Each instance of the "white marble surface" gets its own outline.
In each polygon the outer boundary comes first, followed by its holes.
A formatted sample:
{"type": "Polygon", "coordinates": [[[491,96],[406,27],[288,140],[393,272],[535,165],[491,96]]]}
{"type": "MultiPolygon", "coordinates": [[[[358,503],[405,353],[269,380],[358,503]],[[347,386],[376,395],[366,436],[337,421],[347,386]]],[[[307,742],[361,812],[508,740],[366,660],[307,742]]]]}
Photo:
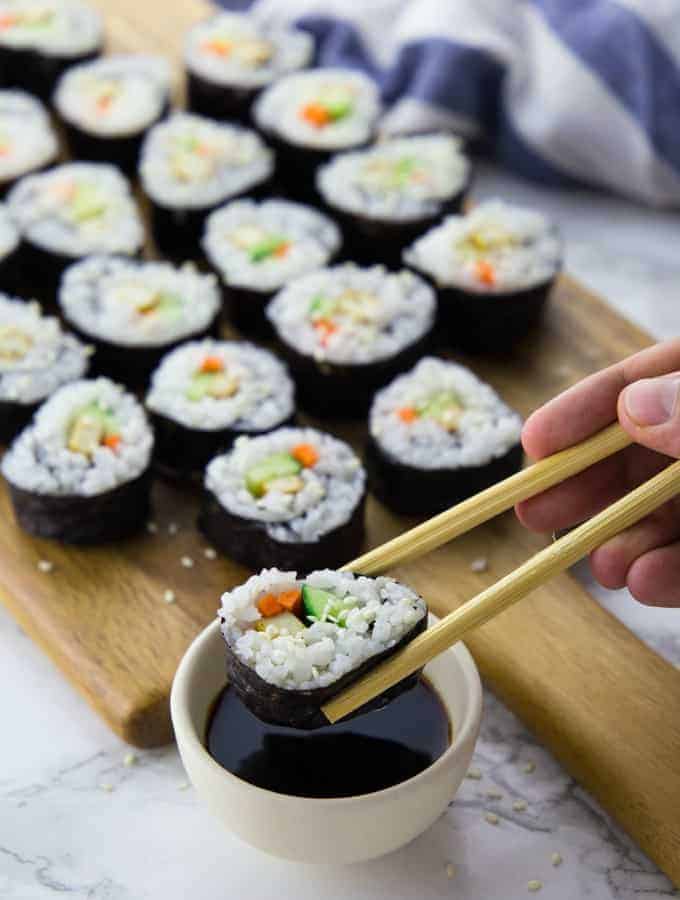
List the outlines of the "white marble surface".
{"type": "MultiPolygon", "coordinates": [[[[670,884],[532,738],[523,726],[487,692],[482,736],[474,759],[483,779],[466,781],[446,815],[418,840],[400,852],[374,862],[347,868],[295,866],[262,856],[222,831],[193,797],[174,748],[138,754],[130,766],[123,761],[130,750],[115,739],[4,612],[0,611],[0,884],[0,898],[39,900],[63,895],[94,900],[220,900],[226,898],[324,900],[391,897],[395,900],[454,897],[464,900],[514,900],[528,896],[527,883],[536,878],[544,884],[539,896],[562,900],[646,897],[650,900],[675,895],[670,884]],[[485,810],[499,814],[497,826],[484,821],[485,810]],[[550,861],[555,851],[564,858],[557,868],[550,861]],[[513,802],[524,800],[526,811],[513,810],[513,802]],[[447,877],[447,864],[455,865],[454,878],[447,877]],[[533,772],[523,771],[527,761],[536,764],[533,772]]],[[[660,338],[680,333],[680,288],[679,219],[594,194],[564,194],[521,183],[488,167],[479,174],[476,195],[500,194],[540,205],[558,220],[567,241],[567,269],[660,338]]],[[[604,602],[665,655],[680,664],[680,612],[640,608],[623,592],[597,592],[604,602]]]]}

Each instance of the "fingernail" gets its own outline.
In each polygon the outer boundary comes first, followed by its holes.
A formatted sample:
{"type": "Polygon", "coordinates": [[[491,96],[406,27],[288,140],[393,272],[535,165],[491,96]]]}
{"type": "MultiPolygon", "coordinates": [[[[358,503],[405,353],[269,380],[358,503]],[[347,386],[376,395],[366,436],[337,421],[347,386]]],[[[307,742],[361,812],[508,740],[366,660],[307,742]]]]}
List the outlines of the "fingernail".
{"type": "Polygon", "coordinates": [[[654,379],[644,379],[634,383],[625,389],[624,403],[627,414],[638,426],[645,427],[662,425],[670,419],[673,415],[680,390],[680,379],[658,378],[654,379]]]}

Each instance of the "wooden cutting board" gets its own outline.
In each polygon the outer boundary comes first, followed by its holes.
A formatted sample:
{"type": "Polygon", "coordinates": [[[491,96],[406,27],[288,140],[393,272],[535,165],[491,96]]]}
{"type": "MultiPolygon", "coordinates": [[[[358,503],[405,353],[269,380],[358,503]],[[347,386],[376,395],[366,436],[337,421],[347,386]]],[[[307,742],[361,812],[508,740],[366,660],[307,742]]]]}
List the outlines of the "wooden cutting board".
{"type": "MultiPolygon", "coordinates": [[[[473,635],[468,642],[486,681],[554,753],[567,769],[608,809],[667,874],[680,885],[680,675],[598,605],[570,575],[563,575],[473,635]]],[[[15,528],[6,491],[0,489],[0,594],[12,614],[117,733],[135,746],[148,747],[171,741],[168,698],[173,673],[189,641],[214,617],[221,592],[242,580],[248,572],[228,561],[205,558],[204,543],[195,530],[196,497],[158,482],[154,491],[154,521],[158,531],[112,548],[77,550],[30,538],[15,528]],[[40,559],[54,563],[49,574],[38,569],[40,559]],[[165,591],[173,590],[177,602],[164,603],[165,591]],[[181,557],[188,557],[194,565],[185,568],[181,557]]],[[[470,360],[474,369],[497,388],[509,403],[525,414],[580,378],[647,345],[651,339],[569,278],[560,279],[544,326],[515,353],[504,358],[470,360]]],[[[542,544],[507,515],[395,574],[414,585],[441,616],[522,561],[542,544]],[[482,555],[490,561],[487,573],[473,574],[469,562],[482,555]]],[[[111,0],[103,4],[112,49],[177,55],[186,26],[207,10],[198,0],[173,4],[111,0]]],[[[368,543],[371,547],[408,527],[371,499],[368,505],[368,543]]],[[[340,428],[335,431],[360,443],[361,428],[340,428]]]]}

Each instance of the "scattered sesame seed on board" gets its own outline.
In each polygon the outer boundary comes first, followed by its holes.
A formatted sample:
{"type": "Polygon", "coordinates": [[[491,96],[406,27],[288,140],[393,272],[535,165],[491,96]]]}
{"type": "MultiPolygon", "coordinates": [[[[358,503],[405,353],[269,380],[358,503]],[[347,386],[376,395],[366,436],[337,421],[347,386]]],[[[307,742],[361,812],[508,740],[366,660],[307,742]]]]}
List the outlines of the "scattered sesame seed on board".
{"type": "Polygon", "coordinates": [[[203,552],[204,556],[208,559],[213,560],[217,558],[217,553],[215,549],[211,547],[206,547],[203,552]]]}
{"type": "Polygon", "coordinates": [[[488,571],[488,561],[485,557],[480,557],[473,560],[470,564],[470,568],[472,572],[477,573],[482,573],[488,571]]]}
{"type": "Polygon", "coordinates": [[[481,770],[476,767],[470,767],[467,772],[465,778],[472,780],[481,780],[483,776],[481,770]]]}
{"type": "Polygon", "coordinates": [[[194,561],[192,557],[186,556],[181,556],[181,565],[185,568],[192,568],[194,565],[194,561]]]}
{"type": "Polygon", "coordinates": [[[527,810],[527,802],[521,799],[514,801],[512,807],[514,811],[519,812],[523,812],[527,810]]]}
{"type": "Polygon", "coordinates": [[[529,892],[537,892],[541,890],[543,886],[542,882],[536,879],[532,879],[527,883],[527,888],[529,892]]]}
{"type": "Polygon", "coordinates": [[[52,571],[55,565],[50,561],[45,559],[38,560],[37,566],[38,570],[44,573],[48,573],[52,571]]]}
{"type": "Polygon", "coordinates": [[[146,529],[149,534],[156,534],[158,531],[158,524],[153,521],[149,521],[146,525],[146,529]]]}
{"type": "Polygon", "coordinates": [[[177,534],[179,530],[179,528],[178,524],[174,522],[170,522],[167,527],[168,534],[173,535],[177,534]]]}
{"type": "Polygon", "coordinates": [[[492,812],[486,812],[484,818],[487,823],[494,826],[499,824],[499,816],[492,812]]]}
{"type": "Polygon", "coordinates": [[[523,765],[522,770],[525,774],[530,774],[534,772],[536,768],[536,764],[532,761],[528,761],[523,765]]]}
{"type": "Polygon", "coordinates": [[[446,874],[448,879],[451,880],[455,877],[456,873],[456,869],[454,865],[449,862],[446,866],[446,874]]]}
{"type": "Polygon", "coordinates": [[[553,852],[551,856],[551,862],[554,867],[560,866],[563,861],[562,855],[558,852],[553,852]]]}
{"type": "Polygon", "coordinates": [[[134,752],[129,752],[124,756],[123,761],[123,765],[128,768],[133,766],[136,764],[138,757],[134,752]]]}
{"type": "Polygon", "coordinates": [[[164,591],[163,599],[166,604],[173,604],[176,600],[176,596],[175,592],[170,589],[164,591]]]}

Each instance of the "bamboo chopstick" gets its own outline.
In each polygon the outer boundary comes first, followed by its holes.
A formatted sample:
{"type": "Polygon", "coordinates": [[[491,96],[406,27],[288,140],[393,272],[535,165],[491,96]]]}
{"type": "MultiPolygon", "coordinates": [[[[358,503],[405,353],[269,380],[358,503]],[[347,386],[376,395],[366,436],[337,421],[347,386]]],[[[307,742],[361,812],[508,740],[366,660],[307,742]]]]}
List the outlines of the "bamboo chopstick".
{"type": "Polygon", "coordinates": [[[563,481],[629,445],[632,439],[618,424],[614,424],[581,443],[545,458],[402,534],[345,565],[342,569],[372,575],[426,554],[479,525],[510,509],[517,503],[543,491],[563,481]]]}
{"type": "Polygon", "coordinates": [[[385,662],[378,666],[327,703],[322,709],[329,721],[334,723],[420,668],[437,655],[451,646],[470,630],[480,626],[617,534],[635,523],[680,492],[680,459],[588,521],[545,548],[519,567],[442,619],[385,662]]]}

